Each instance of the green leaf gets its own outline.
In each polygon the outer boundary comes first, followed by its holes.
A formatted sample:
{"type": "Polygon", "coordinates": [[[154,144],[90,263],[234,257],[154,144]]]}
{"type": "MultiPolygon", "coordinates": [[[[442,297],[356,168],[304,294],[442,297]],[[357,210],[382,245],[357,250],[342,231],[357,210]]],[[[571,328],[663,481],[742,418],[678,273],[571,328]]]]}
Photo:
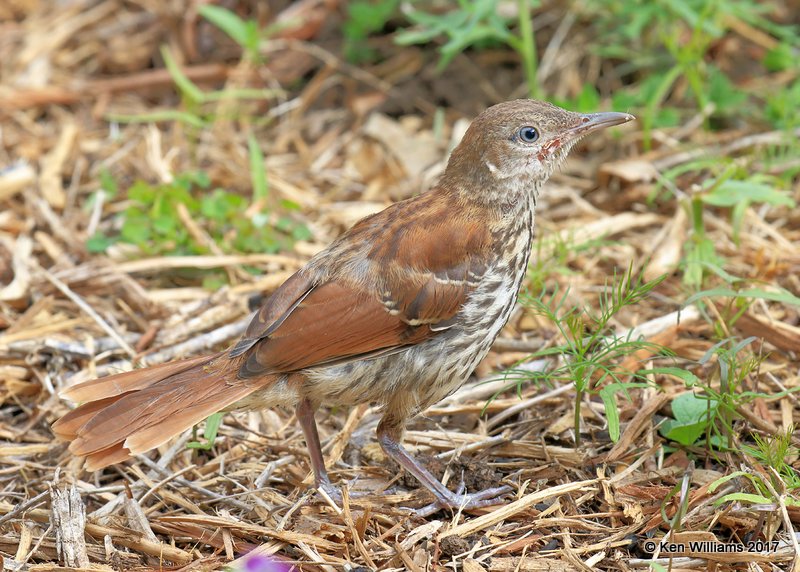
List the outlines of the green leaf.
{"type": "Polygon", "coordinates": [[[234,40],[238,45],[244,49],[248,46],[251,40],[248,23],[229,10],[219,6],[209,4],[205,4],[198,7],[198,11],[201,16],[219,28],[234,40]]]}
{"type": "Polygon", "coordinates": [[[575,111],[586,113],[596,111],[600,106],[600,96],[597,90],[593,84],[586,82],[576,100],[576,107],[575,111]]]}
{"type": "Polygon", "coordinates": [[[190,189],[193,184],[205,189],[210,187],[211,181],[209,175],[203,171],[190,171],[177,175],[175,180],[183,187],[188,190],[190,189]]]}
{"type": "Polygon", "coordinates": [[[503,42],[518,50],[519,39],[509,31],[508,23],[511,18],[498,14],[496,0],[477,0],[472,2],[459,1],[458,7],[439,14],[433,14],[418,10],[408,10],[405,15],[417,27],[398,33],[395,38],[396,43],[403,45],[419,43],[427,43],[441,36],[447,37],[447,41],[440,49],[441,57],[438,67],[441,70],[457,55],[469,47],[490,42],[503,42]]]}
{"type": "Polygon", "coordinates": [[[719,266],[722,262],[717,255],[715,249],[715,243],[705,236],[697,235],[693,239],[685,244],[686,253],[684,264],[684,282],[690,286],[699,287],[703,284],[704,269],[710,266],[719,266]]]}
{"type": "Polygon", "coordinates": [[[205,99],[205,93],[191,81],[183,72],[173,58],[169,49],[167,46],[162,46],[160,51],[166,67],[176,85],[183,96],[195,103],[202,103],[205,99]]]}
{"type": "Polygon", "coordinates": [[[151,235],[149,217],[137,209],[127,209],[125,219],[120,232],[121,237],[124,241],[135,244],[141,244],[149,242],[151,235]]]}
{"type": "Polygon", "coordinates": [[[705,422],[687,423],[683,423],[673,420],[666,420],[659,428],[660,433],[666,438],[681,444],[685,446],[689,446],[695,443],[704,433],[707,425],[705,422]]]}
{"type": "Polygon", "coordinates": [[[280,200],[280,204],[281,208],[290,211],[301,211],[301,205],[295,201],[288,199],[284,198],[280,200]]]}
{"type": "Polygon", "coordinates": [[[708,415],[713,415],[718,407],[718,402],[714,399],[700,397],[692,393],[687,392],[676,397],[672,402],[672,409],[675,419],[664,422],[659,429],[662,435],[669,439],[688,446],[696,442],[704,433],[711,420],[708,415]]]}
{"type": "Polygon", "coordinates": [[[152,219],[152,227],[160,234],[169,236],[174,234],[178,224],[178,222],[174,215],[170,214],[171,215],[161,215],[152,219]]]}
{"type": "Polygon", "coordinates": [[[217,189],[210,195],[206,196],[201,199],[200,208],[200,213],[205,217],[220,221],[225,221],[228,217],[231,202],[224,191],[217,189]]]}
{"type": "Polygon", "coordinates": [[[702,194],[701,198],[704,203],[724,207],[731,207],[745,201],[770,204],[776,206],[794,207],[796,203],[788,193],[779,190],[770,185],[753,181],[727,180],[718,185],[710,192],[702,194]]]}
{"type": "Polygon", "coordinates": [[[269,189],[265,166],[264,156],[254,135],[251,133],[248,137],[249,164],[253,189],[253,197],[255,201],[265,199],[268,195],[269,189]]]}
{"type": "Polygon", "coordinates": [[[207,418],[204,433],[205,443],[194,441],[187,443],[187,448],[190,448],[204,450],[210,450],[213,446],[224,414],[220,412],[213,414],[207,418]]]}
{"type": "Polygon", "coordinates": [[[747,99],[747,95],[734,85],[732,83],[724,73],[715,67],[711,67],[708,82],[708,98],[716,105],[717,111],[724,112],[738,107],[747,99]]]}
{"type": "Polygon", "coordinates": [[[697,384],[700,380],[694,374],[687,370],[675,367],[662,367],[660,368],[644,369],[637,371],[637,375],[659,374],[664,375],[669,375],[677,378],[683,381],[686,387],[691,387],[697,384]]]}
{"type": "Polygon", "coordinates": [[[705,420],[709,412],[715,410],[719,404],[714,398],[706,398],[700,397],[691,392],[687,392],[680,395],[672,400],[672,410],[677,421],[692,422],[700,420],[705,420]]]}
{"type": "Polygon", "coordinates": [[[100,187],[110,196],[108,197],[113,197],[117,194],[118,190],[118,186],[116,181],[110,171],[107,167],[103,167],[100,171],[99,176],[100,187]]]}
{"type": "Polygon", "coordinates": [[[709,485],[709,493],[713,493],[719,486],[733,479],[740,477],[746,477],[752,480],[753,476],[744,471],[736,471],[732,473],[719,478],[709,485]]]}
{"type": "Polygon", "coordinates": [[[761,495],[740,492],[738,493],[732,493],[724,496],[718,500],[715,504],[721,504],[727,502],[734,502],[732,501],[745,502],[755,504],[775,504],[775,500],[761,495]]]}
{"type": "Polygon", "coordinates": [[[216,273],[212,273],[204,276],[202,283],[202,288],[209,291],[216,291],[218,290],[227,284],[227,278],[224,274],[216,273]]]}
{"type": "Polygon", "coordinates": [[[138,180],[128,190],[127,195],[130,200],[138,202],[143,206],[149,206],[154,201],[156,192],[154,187],[144,181],[138,180]]]}
{"type": "Polygon", "coordinates": [[[792,46],[787,43],[782,43],[775,47],[769,50],[762,61],[763,65],[771,72],[777,72],[787,70],[797,66],[800,55],[792,46]]]}
{"type": "Polygon", "coordinates": [[[605,407],[605,413],[608,423],[610,439],[616,443],[620,437],[620,423],[619,410],[614,396],[615,391],[610,384],[602,388],[599,392],[599,396],[603,402],[605,407]]]}
{"type": "Polygon", "coordinates": [[[293,228],[291,233],[292,237],[295,241],[305,241],[312,240],[313,236],[311,232],[307,226],[303,224],[296,224],[293,228]]]}
{"type": "Polygon", "coordinates": [[[106,115],[106,120],[122,123],[152,123],[164,121],[175,121],[198,128],[203,128],[207,126],[207,122],[199,116],[191,113],[174,110],[164,110],[160,111],[137,114],[119,114],[111,113],[106,115]]]}
{"type": "Polygon", "coordinates": [[[760,299],[774,301],[793,305],[800,306],[800,298],[787,291],[782,289],[778,291],[768,291],[756,288],[738,291],[728,288],[722,287],[701,291],[691,296],[683,303],[685,307],[703,298],[724,297],[728,297],[740,299],[760,299]]]}
{"type": "Polygon", "coordinates": [[[371,1],[362,0],[349,2],[347,6],[348,17],[342,28],[345,39],[344,51],[348,60],[352,62],[362,62],[374,58],[375,52],[366,42],[366,38],[371,34],[383,29],[397,11],[399,0],[385,0],[371,1]]]}
{"type": "Polygon", "coordinates": [[[86,241],[87,250],[92,253],[98,253],[105,252],[107,248],[117,241],[112,237],[109,237],[98,231],[86,241]]]}

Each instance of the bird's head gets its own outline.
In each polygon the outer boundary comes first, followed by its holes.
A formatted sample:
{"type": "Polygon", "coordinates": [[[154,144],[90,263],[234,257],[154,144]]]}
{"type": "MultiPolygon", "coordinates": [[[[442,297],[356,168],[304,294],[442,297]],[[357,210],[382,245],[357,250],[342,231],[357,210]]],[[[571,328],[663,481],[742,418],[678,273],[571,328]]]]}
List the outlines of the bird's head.
{"type": "Polygon", "coordinates": [[[464,190],[466,186],[476,187],[475,192],[490,191],[499,187],[539,187],[561,165],[576,142],[593,131],[634,120],[634,116],[626,113],[608,112],[585,114],[568,111],[546,102],[524,99],[501,103],[488,108],[473,121],[460,143],[451,156],[444,178],[445,187],[449,179],[464,190]]]}

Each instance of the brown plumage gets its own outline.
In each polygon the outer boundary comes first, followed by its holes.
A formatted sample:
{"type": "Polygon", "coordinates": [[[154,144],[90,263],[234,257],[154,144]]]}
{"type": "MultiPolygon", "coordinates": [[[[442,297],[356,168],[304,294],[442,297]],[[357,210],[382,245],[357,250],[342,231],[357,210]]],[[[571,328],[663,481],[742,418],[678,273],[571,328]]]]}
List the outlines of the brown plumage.
{"type": "Polygon", "coordinates": [[[225,352],[116,375],[68,388],[62,395],[83,404],[53,424],[56,435],[71,441],[70,452],[86,457],[88,469],[98,469],[160,445],[215,412],[238,408],[293,406],[308,443],[317,486],[336,496],[325,470],[313,415],[320,404],[347,405],[373,401],[384,405],[384,415],[377,432],[383,449],[434,493],[437,505],[473,507],[494,502],[504,488],[463,495],[450,492],[399,445],[407,419],[459,387],[481,360],[510,315],[527,265],[533,229],[534,209],[540,187],[581,136],[596,129],[629,121],[633,117],[622,113],[576,114],[539,101],[519,100],[490,107],[475,120],[450,158],[445,174],[434,189],[363,219],[283,284],[256,313],[242,339],[225,352]]]}

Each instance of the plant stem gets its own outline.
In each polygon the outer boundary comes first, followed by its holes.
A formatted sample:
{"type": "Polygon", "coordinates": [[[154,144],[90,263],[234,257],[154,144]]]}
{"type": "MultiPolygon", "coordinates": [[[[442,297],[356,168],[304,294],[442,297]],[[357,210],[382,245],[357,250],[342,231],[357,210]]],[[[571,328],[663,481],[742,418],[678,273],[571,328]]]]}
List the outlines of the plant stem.
{"type": "Polygon", "coordinates": [[[530,97],[536,99],[541,99],[541,92],[537,77],[537,54],[531,18],[531,13],[529,4],[529,0],[518,0],[519,22],[519,27],[521,39],[521,44],[518,50],[522,59],[530,97]]]}
{"type": "Polygon", "coordinates": [[[643,128],[643,145],[644,149],[649,151],[651,147],[651,133],[657,110],[660,105],[666,97],[673,84],[680,76],[683,70],[680,65],[675,64],[664,76],[657,88],[655,92],[647,103],[642,120],[643,128]]]}
{"type": "Polygon", "coordinates": [[[584,391],[577,389],[576,394],[574,412],[574,420],[575,442],[575,447],[576,449],[580,446],[581,442],[580,430],[581,412],[581,404],[584,391]]]}
{"type": "Polygon", "coordinates": [[[692,228],[695,236],[701,238],[705,236],[705,232],[703,212],[703,200],[698,196],[693,196],[690,203],[692,224],[692,228]]]}

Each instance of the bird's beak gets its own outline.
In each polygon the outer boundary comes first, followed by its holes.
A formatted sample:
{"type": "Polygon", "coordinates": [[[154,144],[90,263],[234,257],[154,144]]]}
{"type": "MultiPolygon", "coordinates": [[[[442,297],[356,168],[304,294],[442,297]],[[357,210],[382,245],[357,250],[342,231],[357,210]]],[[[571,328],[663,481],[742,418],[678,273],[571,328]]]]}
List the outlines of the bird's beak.
{"type": "Polygon", "coordinates": [[[599,113],[582,114],[580,123],[567,131],[568,136],[578,138],[594,131],[616,125],[619,125],[636,119],[633,115],[627,113],[615,112],[597,112],[599,113]]]}

